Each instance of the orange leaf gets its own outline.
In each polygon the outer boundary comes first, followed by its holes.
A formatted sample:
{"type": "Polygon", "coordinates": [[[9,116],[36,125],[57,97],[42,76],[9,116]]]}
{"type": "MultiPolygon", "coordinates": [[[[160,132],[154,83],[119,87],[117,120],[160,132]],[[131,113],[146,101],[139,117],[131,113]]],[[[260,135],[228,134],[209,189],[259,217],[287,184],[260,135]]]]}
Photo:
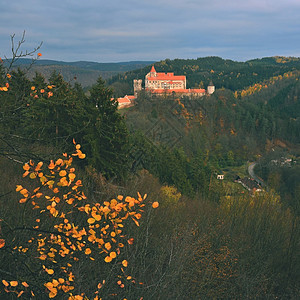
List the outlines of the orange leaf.
{"type": "Polygon", "coordinates": [[[105,258],[105,262],[109,263],[110,261],[111,263],[112,259],[110,256],[106,256],[105,258]]]}
{"type": "Polygon", "coordinates": [[[17,185],[16,188],[17,193],[18,192],[23,189],[22,185],[17,185]]]}
{"type": "Polygon", "coordinates": [[[61,170],[59,173],[59,176],[63,177],[66,176],[67,172],[65,170],[61,170]]]}
{"type": "Polygon", "coordinates": [[[128,264],[127,260],[123,260],[122,263],[123,266],[126,267],[128,266],[128,264]]]}
{"type": "Polygon", "coordinates": [[[54,270],[52,269],[46,269],[46,272],[50,275],[54,274],[54,270]]]}
{"type": "Polygon", "coordinates": [[[89,255],[91,253],[91,249],[90,248],[86,248],[85,253],[87,255],[89,255]]]}
{"type": "Polygon", "coordinates": [[[6,280],[2,280],[2,282],[6,287],[10,285],[9,284],[6,280]]]}
{"type": "Polygon", "coordinates": [[[24,170],[27,171],[31,168],[30,167],[26,162],[23,167],[24,170]]]}
{"type": "Polygon", "coordinates": [[[105,243],[105,247],[108,251],[109,250],[111,249],[111,245],[110,242],[106,242],[108,243],[105,243]]]}
{"type": "Polygon", "coordinates": [[[152,206],[153,208],[157,208],[159,205],[160,204],[156,201],[157,202],[153,202],[152,206]]]}
{"type": "Polygon", "coordinates": [[[21,297],[21,296],[24,292],[25,291],[20,291],[17,296],[18,298],[21,297]]]}
{"type": "Polygon", "coordinates": [[[17,286],[18,285],[18,281],[10,281],[10,285],[13,287],[17,286]]]}
{"type": "Polygon", "coordinates": [[[127,240],[128,244],[131,244],[129,245],[133,244],[134,240],[134,238],[130,238],[129,240],[128,238],[128,242],[127,240]]]}
{"type": "Polygon", "coordinates": [[[74,180],[76,176],[74,173],[69,173],[68,176],[70,180],[74,180]]]}
{"type": "Polygon", "coordinates": [[[0,248],[3,248],[5,245],[5,240],[4,239],[0,239],[0,248]]]}

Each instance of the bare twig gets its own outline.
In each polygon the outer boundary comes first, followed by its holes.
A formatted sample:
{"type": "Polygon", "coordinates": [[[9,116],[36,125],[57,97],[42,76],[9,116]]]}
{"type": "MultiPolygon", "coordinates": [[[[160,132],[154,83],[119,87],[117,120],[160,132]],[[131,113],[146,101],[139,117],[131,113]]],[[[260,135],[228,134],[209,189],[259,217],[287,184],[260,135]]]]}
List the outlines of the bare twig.
{"type": "MultiPolygon", "coordinates": [[[[9,65],[7,68],[7,73],[10,71],[16,61],[21,58],[30,56],[32,57],[41,47],[43,43],[44,42],[40,42],[40,44],[32,50],[31,51],[25,50],[25,52],[24,53],[21,49],[21,47],[25,42],[25,30],[24,30],[21,38],[18,42],[16,46],[15,43],[15,34],[12,34],[11,37],[11,45],[12,57],[13,58],[9,59],[5,56],[4,56],[7,61],[9,61],[9,65]]],[[[35,58],[32,58],[32,61],[30,65],[25,69],[29,70],[38,58],[39,57],[35,58]]]]}

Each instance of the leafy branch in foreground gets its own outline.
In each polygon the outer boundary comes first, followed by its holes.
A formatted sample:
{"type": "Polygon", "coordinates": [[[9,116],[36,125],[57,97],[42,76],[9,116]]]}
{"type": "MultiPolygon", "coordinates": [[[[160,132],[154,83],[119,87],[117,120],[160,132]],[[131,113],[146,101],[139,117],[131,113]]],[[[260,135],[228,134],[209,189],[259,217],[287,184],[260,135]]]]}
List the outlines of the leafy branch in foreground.
{"type": "MultiPolygon", "coordinates": [[[[49,298],[60,297],[68,297],[68,299],[101,299],[103,290],[108,281],[115,282],[117,290],[124,289],[126,285],[135,284],[136,280],[126,272],[128,262],[122,251],[124,244],[132,244],[134,240],[125,233],[129,218],[138,226],[144,210],[146,195],[142,197],[139,193],[137,198],[119,195],[114,199],[100,203],[90,203],[83,191],[82,181],[77,178],[75,169],[72,165],[74,157],[81,159],[85,158],[80,145],[74,142],[76,150],[72,155],[65,154],[56,160],[51,160],[47,166],[42,162],[35,163],[31,160],[23,166],[24,172],[23,177],[28,177],[32,180],[25,184],[16,186],[16,191],[20,193],[22,197],[18,202],[22,207],[22,215],[18,225],[2,219],[2,235],[0,241],[1,252],[4,251],[8,260],[12,259],[15,267],[9,272],[4,273],[0,294],[4,295],[3,290],[8,293],[16,293],[18,297],[43,296],[47,293],[49,298]],[[96,275],[98,283],[93,287],[85,287],[94,290],[86,293],[77,270],[84,272],[84,267],[103,261],[103,269],[99,268],[96,275]],[[112,268],[119,270],[116,278],[109,276],[112,268]],[[111,267],[106,267],[108,263],[112,263],[111,267]]],[[[152,208],[158,207],[158,202],[152,202],[152,208]]]]}

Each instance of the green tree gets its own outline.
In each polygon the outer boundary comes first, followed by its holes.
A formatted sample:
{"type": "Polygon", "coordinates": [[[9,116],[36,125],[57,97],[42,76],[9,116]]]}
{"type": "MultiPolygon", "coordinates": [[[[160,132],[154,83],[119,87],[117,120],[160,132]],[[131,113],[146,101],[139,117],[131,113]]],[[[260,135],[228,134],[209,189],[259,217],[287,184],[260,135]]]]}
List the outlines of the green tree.
{"type": "Polygon", "coordinates": [[[90,126],[85,129],[83,139],[86,144],[87,153],[91,158],[88,162],[107,177],[122,177],[128,172],[128,132],[123,117],[119,114],[116,100],[112,100],[112,91],[104,85],[106,84],[101,77],[99,77],[96,84],[91,88],[88,103],[87,113],[91,122],[90,126]]]}

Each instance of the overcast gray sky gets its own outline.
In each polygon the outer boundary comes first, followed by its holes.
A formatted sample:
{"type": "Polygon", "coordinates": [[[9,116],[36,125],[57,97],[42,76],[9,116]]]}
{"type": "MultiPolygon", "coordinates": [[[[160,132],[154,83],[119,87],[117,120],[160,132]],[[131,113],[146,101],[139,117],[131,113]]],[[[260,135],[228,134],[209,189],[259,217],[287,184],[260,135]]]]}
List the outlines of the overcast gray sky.
{"type": "Polygon", "coordinates": [[[16,39],[20,38],[22,32],[26,30],[26,43],[24,49],[30,49],[43,41],[42,49],[43,59],[51,59],[67,61],[75,61],[84,60],[100,62],[114,62],[140,60],[157,60],[180,58],[195,58],[209,56],[218,56],[239,61],[244,61],[248,59],[279,55],[300,57],[300,0],[146,0],[41,0],[0,0],[1,7],[0,18],[0,57],[6,56],[10,58],[10,34],[16,34],[16,39]]]}

